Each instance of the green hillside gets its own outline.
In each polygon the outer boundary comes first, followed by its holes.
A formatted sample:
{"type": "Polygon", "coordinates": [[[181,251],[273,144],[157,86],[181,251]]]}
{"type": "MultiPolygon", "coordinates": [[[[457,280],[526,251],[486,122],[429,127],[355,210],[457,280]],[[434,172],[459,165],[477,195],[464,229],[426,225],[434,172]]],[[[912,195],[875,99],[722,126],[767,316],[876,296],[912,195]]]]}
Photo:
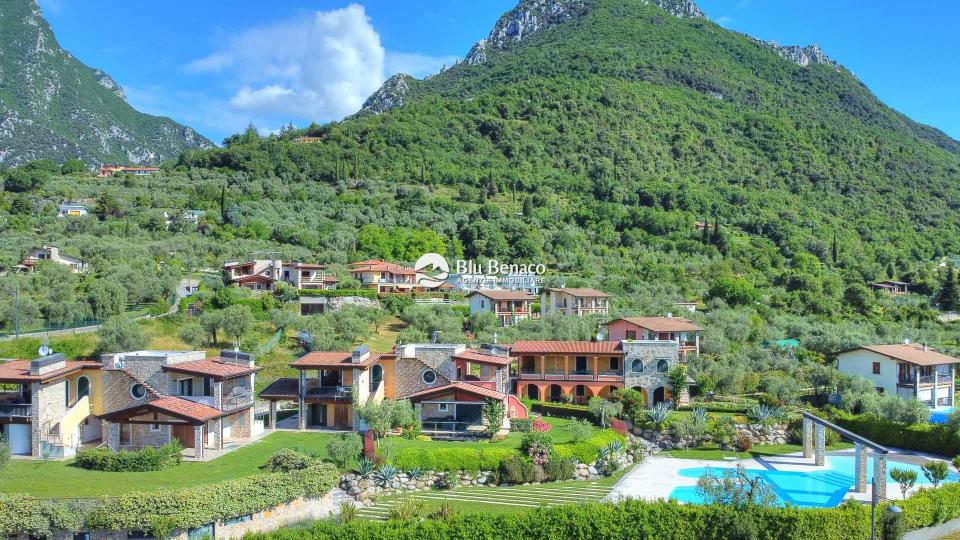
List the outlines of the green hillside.
{"type": "Polygon", "coordinates": [[[0,0],[0,134],[0,165],[11,166],[42,158],[61,161],[78,158],[90,165],[108,162],[149,164],[176,157],[183,149],[212,146],[208,140],[191,129],[168,119],[140,113],[126,103],[122,89],[106,73],[86,66],[60,47],[35,0],[0,0]]]}
{"type": "MultiPolygon", "coordinates": [[[[187,151],[155,177],[95,179],[86,174],[63,176],[36,164],[8,173],[0,205],[0,269],[11,269],[32,245],[53,245],[92,264],[90,276],[66,276],[62,269],[0,277],[0,296],[8,297],[19,286],[23,309],[35,324],[102,318],[122,311],[123,303],[152,303],[168,297],[181,269],[216,268],[228,259],[271,256],[330,264],[345,279],[347,263],[372,257],[410,263],[425,251],[506,262],[548,264],[551,282],[597,287],[613,294],[615,314],[661,314],[676,310],[675,301],[702,300],[702,310],[693,317],[707,329],[697,382],[731,391],[756,391],[761,373],[784,375],[793,387],[810,383],[824,356],[858,343],[912,339],[958,350],[960,328],[937,321],[938,309],[960,306],[957,290],[939,264],[943,257],[960,254],[960,145],[939,131],[918,124],[880,103],[860,81],[814,48],[777,48],[722,28],[688,10],[690,2],[623,0],[526,0],[504,18],[468,61],[427,79],[393,78],[359,114],[339,122],[262,137],[252,129],[228,139],[226,148],[187,151]],[[66,198],[90,200],[91,216],[68,220],[55,218],[55,204],[66,198]],[[893,298],[869,290],[868,283],[889,277],[912,282],[914,293],[893,298]],[[800,364],[767,348],[766,343],[788,337],[801,341],[800,364]],[[177,218],[185,208],[208,211],[196,226],[177,218]],[[516,17],[539,24],[519,34],[509,34],[516,17]],[[300,135],[321,137],[320,143],[296,143],[300,135]],[[528,16],[537,9],[553,10],[551,17],[528,16]]],[[[590,338],[597,331],[597,320],[533,322],[499,330],[458,315],[416,313],[391,305],[407,326],[402,337],[407,342],[442,328],[444,339],[462,339],[467,329],[481,340],[529,338],[590,338]]],[[[316,329],[335,347],[364,339],[365,325],[325,319],[290,323],[316,329]]],[[[254,301],[232,298],[210,282],[209,309],[238,303],[255,307],[263,325],[276,315],[254,301]]],[[[0,303],[0,333],[13,328],[14,312],[0,303]]]]}

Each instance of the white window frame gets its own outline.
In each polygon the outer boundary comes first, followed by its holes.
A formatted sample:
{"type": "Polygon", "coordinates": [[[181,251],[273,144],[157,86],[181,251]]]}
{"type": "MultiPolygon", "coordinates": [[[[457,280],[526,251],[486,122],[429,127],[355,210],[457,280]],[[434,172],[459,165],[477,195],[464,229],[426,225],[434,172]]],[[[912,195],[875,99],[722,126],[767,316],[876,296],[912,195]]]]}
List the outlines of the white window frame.
{"type": "Polygon", "coordinates": [[[142,383],[137,382],[130,386],[129,392],[132,398],[139,401],[146,398],[148,392],[146,388],[142,383]],[[139,386],[143,389],[143,395],[138,397],[134,392],[134,389],[139,386]]]}
{"type": "Polygon", "coordinates": [[[421,375],[421,379],[424,384],[431,385],[435,384],[438,377],[437,372],[431,369],[428,369],[423,371],[421,375]],[[433,380],[428,382],[427,378],[427,374],[432,372],[433,376],[433,380]]]}
{"type": "Polygon", "coordinates": [[[447,403],[439,403],[438,406],[438,412],[449,412],[449,404],[447,403]]]}
{"type": "Polygon", "coordinates": [[[155,433],[160,432],[162,431],[162,427],[161,425],[157,423],[152,423],[154,424],[150,424],[149,429],[150,432],[154,432],[155,433]]]}

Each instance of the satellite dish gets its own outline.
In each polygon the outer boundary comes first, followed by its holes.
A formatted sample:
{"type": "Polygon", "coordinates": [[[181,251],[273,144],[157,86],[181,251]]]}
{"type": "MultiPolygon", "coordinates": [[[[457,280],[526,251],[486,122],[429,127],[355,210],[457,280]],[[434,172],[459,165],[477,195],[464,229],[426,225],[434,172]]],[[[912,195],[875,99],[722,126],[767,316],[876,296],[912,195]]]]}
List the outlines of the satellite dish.
{"type": "Polygon", "coordinates": [[[604,335],[602,332],[598,332],[596,336],[596,340],[599,341],[603,341],[604,339],[604,335]]]}
{"type": "Polygon", "coordinates": [[[909,345],[911,344],[911,340],[908,338],[904,339],[904,345],[909,345]]]}
{"type": "Polygon", "coordinates": [[[39,347],[38,352],[39,356],[42,357],[48,356],[53,353],[53,351],[49,344],[49,339],[46,335],[44,338],[43,344],[39,347]]]}

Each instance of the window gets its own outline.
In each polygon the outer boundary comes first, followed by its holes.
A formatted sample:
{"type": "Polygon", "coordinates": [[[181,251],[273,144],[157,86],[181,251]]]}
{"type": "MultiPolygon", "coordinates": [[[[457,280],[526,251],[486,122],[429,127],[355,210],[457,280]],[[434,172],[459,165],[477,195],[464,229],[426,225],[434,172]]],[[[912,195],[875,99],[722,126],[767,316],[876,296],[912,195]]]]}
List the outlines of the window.
{"type": "Polygon", "coordinates": [[[371,382],[374,386],[378,385],[382,382],[383,378],[383,367],[379,364],[373,365],[371,377],[371,382]]]}
{"type": "Polygon", "coordinates": [[[90,395],[90,383],[89,379],[85,376],[80,376],[77,380],[77,400],[90,395]]]}
{"type": "Polygon", "coordinates": [[[438,411],[441,412],[448,412],[449,410],[449,404],[445,403],[440,403],[442,404],[438,404],[438,411]]]}
{"type": "Polygon", "coordinates": [[[662,373],[666,373],[668,370],[668,361],[664,359],[660,359],[657,363],[657,372],[662,373]]]}
{"type": "Polygon", "coordinates": [[[575,393],[577,397],[584,397],[585,395],[585,386],[581,385],[577,385],[575,389],[575,393]]]}
{"type": "Polygon", "coordinates": [[[587,372],[588,368],[587,367],[587,358],[582,356],[578,356],[575,360],[575,371],[578,373],[582,373],[587,372]]]}
{"type": "Polygon", "coordinates": [[[90,540],[90,533],[86,532],[80,532],[78,533],[74,533],[73,538],[75,540],[90,540]]]}
{"type": "Polygon", "coordinates": [[[872,374],[877,375],[881,374],[881,367],[880,362],[873,362],[872,365],[872,374]]]}
{"type": "Polygon", "coordinates": [[[138,400],[143,399],[146,395],[146,389],[144,385],[140,383],[136,383],[130,386],[130,393],[133,398],[138,400]]]}
{"type": "Polygon", "coordinates": [[[629,340],[635,340],[637,339],[636,335],[636,331],[632,330],[628,330],[627,332],[626,330],[626,339],[629,340]]]}
{"type": "Polygon", "coordinates": [[[180,379],[177,381],[178,389],[178,394],[181,396],[193,396],[193,381],[192,377],[187,379],[180,379]]]}
{"type": "Polygon", "coordinates": [[[150,431],[153,432],[159,432],[161,431],[161,427],[160,424],[151,424],[150,427],[150,431]]]}
{"type": "Polygon", "coordinates": [[[426,384],[431,385],[435,383],[437,378],[437,374],[432,370],[425,370],[422,374],[422,381],[426,384]]]}
{"type": "Polygon", "coordinates": [[[619,358],[615,357],[611,357],[609,360],[609,370],[612,371],[619,371],[620,367],[620,362],[619,358]]]}
{"type": "Polygon", "coordinates": [[[68,380],[64,382],[65,388],[65,406],[69,407],[70,405],[70,384],[69,380],[68,380]]]}
{"type": "Polygon", "coordinates": [[[203,396],[209,397],[213,395],[212,388],[212,380],[209,378],[203,378],[203,396]]]}
{"type": "Polygon", "coordinates": [[[631,370],[634,373],[642,373],[643,371],[643,366],[644,368],[642,361],[638,359],[632,361],[631,370]]]}
{"type": "Polygon", "coordinates": [[[247,514],[224,520],[223,523],[225,525],[232,525],[250,521],[252,520],[252,514],[247,514]]]}

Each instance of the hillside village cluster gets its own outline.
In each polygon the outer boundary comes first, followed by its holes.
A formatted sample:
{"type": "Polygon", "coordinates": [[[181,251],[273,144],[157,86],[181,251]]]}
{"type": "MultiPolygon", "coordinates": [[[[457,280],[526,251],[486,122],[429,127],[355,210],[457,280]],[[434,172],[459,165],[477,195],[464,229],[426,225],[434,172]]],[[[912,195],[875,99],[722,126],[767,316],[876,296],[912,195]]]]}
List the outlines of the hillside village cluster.
{"type": "MultiPolygon", "coordinates": [[[[517,341],[511,344],[490,343],[474,347],[452,343],[399,344],[389,353],[371,352],[365,345],[343,352],[309,352],[290,364],[300,376],[275,379],[255,397],[254,382],[259,369],[252,354],[228,350],[210,358],[202,351],[129,351],[103,355],[99,360],[74,361],[57,352],[32,360],[15,360],[0,364],[0,384],[12,385],[0,398],[0,426],[15,455],[50,458],[69,458],[82,448],[102,444],[119,451],[180,441],[189,459],[209,459],[274,429],[366,429],[355,408],[386,399],[411,401],[427,434],[476,434],[487,430],[482,409],[491,399],[504,404],[503,433],[509,432],[511,419],[526,419],[532,414],[521,400],[584,404],[594,397],[606,398],[623,388],[639,391],[648,407],[671,402],[688,403],[693,379],[675,389],[668,374],[700,351],[703,329],[688,318],[668,314],[661,316],[615,318],[604,323],[596,341],[517,341]],[[278,422],[278,410],[296,411],[278,422]]],[[[934,410],[952,410],[955,404],[955,367],[960,361],[923,344],[866,345],[837,354],[839,371],[867,378],[881,392],[921,401],[934,410]]],[[[525,290],[485,289],[466,291],[471,313],[492,312],[503,327],[543,313],[608,316],[611,295],[588,288],[546,288],[539,293],[539,311],[532,308],[538,296],[525,290]]],[[[258,292],[271,292],[281,282],[302,291],[336,289],[337,282],[324,265],[274,260],[227,262],[223,268],[225,281],[258,292]]],[[[382,295],[438,292],[420,287],[415,269],[384,261],[369,260],[351,264],[350,275],[364,287],[382,295]]],[[[49,247],[33,250],[20,267],[29,271],[37,261],[53,261],[83,273],[86,264],[49,247]]],[[[677,308],[694,312],[697,305],[684,302],[677,308]]],[[[440,291],[456,288],[447,282],[440,291]]]]}

